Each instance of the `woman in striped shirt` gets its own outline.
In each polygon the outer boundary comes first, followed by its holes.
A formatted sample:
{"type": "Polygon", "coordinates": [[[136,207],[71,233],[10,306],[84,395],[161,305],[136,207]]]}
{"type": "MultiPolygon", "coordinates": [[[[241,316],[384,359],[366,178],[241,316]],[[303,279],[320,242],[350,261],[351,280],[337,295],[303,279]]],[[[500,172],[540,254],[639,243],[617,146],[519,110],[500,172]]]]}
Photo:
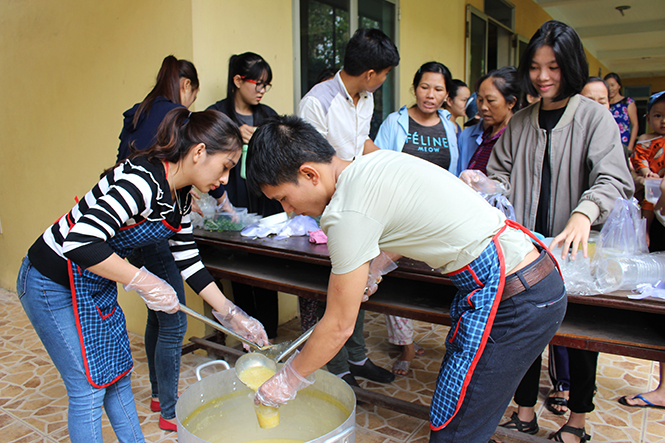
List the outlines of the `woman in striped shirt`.
{"type": "Polygon", "coordinates": [[[17,292],[25,311],[64,381],[69,397],[69,431],[72,442],[102,442],[101,409],[103,404],[119,442],[143,442],[130,383],[130,372],[133,366],[124,315],[117,301],[117,282],[122,283],[126,290],[136,290],[150,309],[172,313],[178,310],[178,298],[170,285],[145,269],[138,269],[123,259],[135,248],[169,238],[171,250],[182,276],[192,288],[220,313],[224,324],[244,336],[260,344],[268,344],[267,336],[261,324],[241,311],[223,295],[202,263],[194,240],[190,221],[191,199],[189,191],[193,185],[205,193],[227,182],[230,170],[239,160],[242,142],[239,130],[227,117],[216,111],[191,113],[184,108],[177,108],[168,113],[159,129],[155,145],[111,169],[85,197],[38,238],[23,261],[17,281],[17,292]]]}

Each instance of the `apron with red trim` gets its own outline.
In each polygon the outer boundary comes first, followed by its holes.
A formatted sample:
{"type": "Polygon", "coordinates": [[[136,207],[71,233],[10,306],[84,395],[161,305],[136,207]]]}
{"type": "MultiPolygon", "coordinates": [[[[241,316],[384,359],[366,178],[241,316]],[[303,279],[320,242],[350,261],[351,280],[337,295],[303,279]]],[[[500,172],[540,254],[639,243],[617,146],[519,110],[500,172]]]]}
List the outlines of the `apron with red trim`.
{"type": "Polygon", "coordinates": [[[450,309],[452,327],[446,339],[446,351],[437,380],[437,386],[430,406],[430,428],[437,431],[445,427],[453,418],[461,406],[475,368],[485,348],[502,295],[505,281],[505,269],[504,256],[498,239],[508,226],[522,231],[537,242],[542,248],[547,249],[531,232],[514,221],[506,220],[505,224],[479,256],[463,268],[448,275],[458,290],[450,309]]]}
{"type": "MultiPolygon", "coordinates": [[[[103,388],[110,385],[129,372],[133,366],[131,351],[124,314],[117,301],[117,283],[102,277],[68,261],[71,288],[75,315],[87,378],[91,385],[97,388],[103,388]]],[[[145,220],[137,224],[123,228],[107,242],[116,254],[123,258],[127,257],[135,248],[148,245],[170,237],[179,230],[171,227],[164,221],[153,221],[145,220]]]]}

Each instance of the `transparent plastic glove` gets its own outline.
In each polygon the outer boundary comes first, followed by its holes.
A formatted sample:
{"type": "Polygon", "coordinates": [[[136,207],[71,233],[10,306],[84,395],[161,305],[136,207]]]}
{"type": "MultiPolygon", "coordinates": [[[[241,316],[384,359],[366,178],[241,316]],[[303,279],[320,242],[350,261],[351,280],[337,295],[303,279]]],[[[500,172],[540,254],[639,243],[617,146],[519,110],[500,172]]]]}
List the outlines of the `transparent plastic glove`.
{"type": "MultiPolygon", "coordinates": [[[[267,335],[263,326],[259,321],[245,313],[242,309],[238,307],[226,298],[225,305],[227,309],[226,314],[223,314],[219,311],[213,310],[212,312],[215,317],[222,325],[249,340],[261,346],[265,346],[269,344],[267,335]]],[[[249,346],[243,343],[243,347],[249,351],[249,346]]]]}
{"type": "Polygon", "coordinates": [[[227,213],[232,214],[231,219],[232,223],[236,223],[239,221],[239,217],[236,213],[236,209],[230,201],[228,197],[228,193],[226,191],[216,202],[215,213],[227,213]]]}
{"type": "Polygon", "coordinates": [[[190,188],[189,194],[193,197],[191,203],[191,211],[192,213],[196,213],[202,216],[204,215],[202,211],[197,202],[197,200],[201,199],[200,195],[192,188],[191,190],[190,188]]]}
{"type": "Polygon", "coordinates": [[[397,268],[397,266],[383,250],[379,255],[370,261],[370,267],[367,284],[362,300],[364,302],[368,301],[370,296],[374,294],[378,289],[378,285],[382,280],[382,276],[397,268]]]}
{"type": "Polygon", "coordinates": [[[141,267],[134,276],[128,285],[123,286],[126,291],[134,290],[142,297],[148,308],[154,311],[163,311],[169,314],[177,312],[179,308],[179,301],[176,292],[167,282],[148,271],[145,267],[141,267]]]}
{"type": "Polygon", "coordinates": [[[482,171],[476,170],[471,170],[467,169],[460,173],[460,178],[469,186],[476,191],[482,194],[483,196],[495,194],[506,194],[506,188],[501,184],[488,178],[482,171]]]}
{"type": "Polygon", "coordinates": [[[282,369],[264,383],[257,391],[254,401],[256,405],[261,404],[271,407],[277,407],[295,398],[298,391],[314,383],[314,373],[307,377],[303,377],[292,367],[292,363],[299,351],[296,351],[288,360],[282,369]]]}

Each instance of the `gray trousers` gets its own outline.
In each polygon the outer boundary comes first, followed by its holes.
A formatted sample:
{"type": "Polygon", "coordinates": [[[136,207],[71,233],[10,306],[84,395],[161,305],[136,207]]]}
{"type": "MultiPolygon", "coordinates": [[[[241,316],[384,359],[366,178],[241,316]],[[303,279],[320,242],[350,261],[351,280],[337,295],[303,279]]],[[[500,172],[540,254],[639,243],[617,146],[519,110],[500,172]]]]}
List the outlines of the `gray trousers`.
{"type": "MultiPolygon", "coordinates": [[[[358,315],[353,333],[342,348],[327,364],[328,371],[336,375],[342,374],[349,371],[349,360],[354,361],[361,361],[367,357],[367,351],[363,334],[364,332],[364,324],[365,310],[360,310],[358,315]]],[[[325,311],[325,304],[319,302],[318,313],[320,319],[325,311]]]]}

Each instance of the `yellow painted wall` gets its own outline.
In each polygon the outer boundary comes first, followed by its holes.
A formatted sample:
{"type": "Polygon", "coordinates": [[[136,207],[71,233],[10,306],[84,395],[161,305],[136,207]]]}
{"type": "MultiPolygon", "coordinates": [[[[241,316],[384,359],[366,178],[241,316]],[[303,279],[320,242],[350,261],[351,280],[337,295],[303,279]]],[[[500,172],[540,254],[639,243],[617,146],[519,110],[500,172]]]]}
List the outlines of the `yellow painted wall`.
{"type": "MultiPolygon", "coordinates": [[[[623,86],[644,86],[649,85],[651,88],[651,94],[665,90],[665,76],[661,76],[659,77],[635,78],[622,78],[621,80],[623,86]]],[[[608,72],[604,72],[605,76],[608,72]]]]}
{"type": "Polygon", "coordinates": [[[270,65],[273,73],[272,88],[261,101],[281,114],[293,113],[293,56],[292,11],[291,0],[243,0],[242,4],[228,0],[192,0],[194,62],[198,70],[202,86],[196,102],[198,109],[202,109],[225,97],[228,71],[228,60],[231,55],[250,51],[260,54],[270,65]]]}
{"type": "MultiPolygon", "coordinates": [[[[74,197],[84,195],[98,179],[101,171],[115,162],[123,112],[144,97],[151,89],[163,58],[170,54],[195,62],[202,88],[193,109],[200,110],[225,96],[227,60],[232,53],[252,50],[265,56],[273,68],[274,86],[264,101],[282,114],[293,111],[291,0],[243,2],[243,8],[230,1],[201,0],[164,2],[156,0],[99,2],[27,0],[19,2],[0,2],[0,79],[5,86],[5,106],[1,112],[2,159],[0,163],[0,220],[3,232],[0,236],[0,286],[13,289],[21,258],[44,229],[72,206],[74,197]],[[243,32],[239,24],[247,21],[246,8],[255,12],[250,28],[264,30],[265,34],[243,32]]],[[[135,293],[126,294],[120,287],[120,302],[127,314],[129,330],[140,333],[145,327],[145,306],[135,293]]],[[[284,313],[295,313],[293,297],[283,294],[284,313]]],[[[202,312],[202,300],[189,291],[188,304],[202,312]]],[[[191,320],[187,337],[202,334],[203,327],[191,320]]]]}
{"type": "Polygon", "coordinates": [[[399,98],[397,106],[407,105],[411,107],[415,102],[412,87],[413,78],[418,68],[424,63],[430,61],[439,61],[449,68],[454,78],[464,79],[465,30],[466,12],[464,0],[451,1],[429,0],[403,0],[399,3],[401,8],[400,35],[399,48],[401,57],[399,67],[400,71],[399,98]]]}
{"type": "MultiPolygon", "coordinates": [[[[532,0],[510,0],[516,6],[515,23],[515,29],[517,33],[528,39],[530,39],[542,24],[552,18],[544,9],[532,0]]],[[[603,72],[607,73],[607,68],[596,59],[595,57],[585,50],[589,67],[590,76],[594,76],[598,74],[599,67],[603,72]]]]}
{"type": "Polygon", "coordinates": [[[165,9],[160,1],[130,1],[99,2],[26,0],[19,2],[0,2],[0,80],[5,87],[0,123],[2,158],[0,162],[0,216],[3,232],[0,236],[0,286],[13,288],[22,255],[47,226],[72,207],[75,196],[82,196],[98,180],[100,172],[115,162],[123,111],[144,97],[151,87],[163,57],[171,53],[179,57],[192,58],[190,10],[185,2],[173,2],[172,7],[165,9]]]}
{"type": "MultiPolygon", "coordinates": [[[[151,89],[162,60],[168,54],[192,60],[192,9],[189,1],[171,1],[166,9],[160,0],[99,2],[28,0],[19,2],[0,2],[0,79],[5,85],[5,105],[0,112],[0,135],[2,139],[2,160],[0,164],[0,218],[4,232],[0,236],[0,286],[13,289],[20,261],[28,248],[47,226],[72,207],[75,196],[82,196],[98,181],[100,172],[115,162],[123,112],[144,97],[151,89]]],[[[145,326],[145,306],[135,293],[125,294],[121,291],[121,304],[127,313],[130,331],[141,332],[145,326]]]]}

